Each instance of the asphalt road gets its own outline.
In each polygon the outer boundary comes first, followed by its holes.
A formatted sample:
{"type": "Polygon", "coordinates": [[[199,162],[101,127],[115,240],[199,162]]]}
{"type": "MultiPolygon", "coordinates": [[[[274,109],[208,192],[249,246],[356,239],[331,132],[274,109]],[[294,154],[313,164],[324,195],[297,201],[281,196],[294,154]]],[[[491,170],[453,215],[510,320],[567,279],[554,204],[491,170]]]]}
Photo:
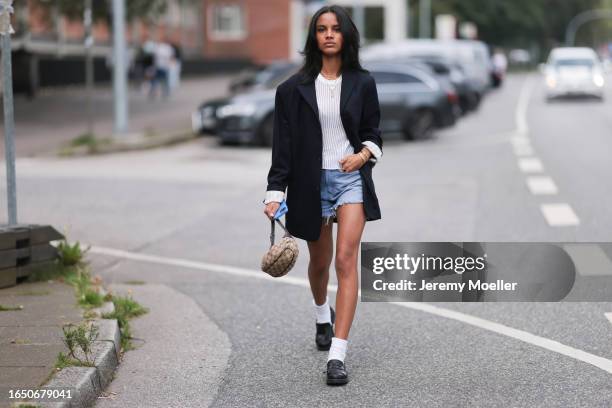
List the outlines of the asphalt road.
{"type": "MultiPolygon", "coordinates": [[[[300,242],[301,256],[290,277],[277,280],[263,279],[257,268],[268,241],[269,225],[261,206],[270,156],[268,149],[219,147],[211,137],[192,143],[154,151],[75,159],[25,158],[18,162],[20,220],[67,227],[70,239],[92,244],[92,262],[108,282],[142,281],[162,284],[191,298],[209,320],[229,339],[229,353],[224,365],[201,363],[202,373],[218,372],[217,394],[205,398],[214,406],[462,406],[565,406],[603,407],[612,405],[612,326],[603,313],[612,312],[612,302],[551,303],[415,304],[360,303],[350,337],[347,365],[352,381],[344,388],[328,388],[324,382],[326,354],[314,348],[314,317],[306,282],[307,248],[300,242]]],[[[388,135],[385,139],[384,156],[373,172],[384,219],[367,224],[363,241],[425,241],[612,242],[612,187],[607,180],[612,172],[612,98],[601,104],[583,99],[546,104],[539,76],[511,76],[504,87],[489,94],[481,109],[428,141],[404,142],[388,135]]],[[[188,378],[171,382],[160,376],[157,385],[168,392],[139,396],[147,406],[168,406],[190,393],[199,378],[192,368],[188,378]]],[[[134,373],[140,359],[159,359],[173,375],[180,375],[181,360],[163,353],[137,357],[128,355],[130,370],[119,367],[117,383],[140,382],[147,372],[134,373]]],[[[113,397],[130,401],[139,388],[124,387],[113,397]]],[[[185,336],[197,343],[200,331],[186,329],[185,336]]],[[[146,339],[148,328],[142,324],[136,336],[146,339]]],[[[329,298],[335,298],[333,273],[329,298]]]]}

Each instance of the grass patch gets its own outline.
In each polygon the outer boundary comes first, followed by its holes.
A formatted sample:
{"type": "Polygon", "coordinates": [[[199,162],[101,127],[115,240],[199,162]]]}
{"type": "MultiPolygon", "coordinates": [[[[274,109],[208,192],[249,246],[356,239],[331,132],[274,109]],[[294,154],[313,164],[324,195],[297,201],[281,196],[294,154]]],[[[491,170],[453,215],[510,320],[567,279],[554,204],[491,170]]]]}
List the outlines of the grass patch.
{"type": "Polygon", "coordinates": [[[130,281],[126,281],[122,282],[123,284],[134,285],[145,285],[146,283],[145,281],[137,280],[128,280],[130,281]]]}
{"type": "Polygon", "coordinates": [[[89,246],[87,249],[82,249],[80,244],[78,241],[71,245],[65,239],[59,242],[57,248],[58,252],[61,263],[65,266],[75,266],[83,263],[84,255],[89,250],[89,246]]]}
{"type": "Polygon", "coordinates": [[[34,290],[30,291],[26,291],[20,292],[15,294],[15,296],[43,296],[48,295],[52,292],[48,291],[43,291],[45,290],[37,291],[34,290]]]}
{"type": "Polygon", "coordinates": [[[20,311],[24,309],[23,305],[15,306],[8,306],[0,305],[0,312],[5,311],[20,311]]]}
{"type": "Polygon", "coordinates": [[[71,151],[71,149],[78,148],[86,148],[87,153],[91,154],[98,153],[101,147],[112,143],[112,140],[109,138],[100,138],[93,134],[89,133],[84,133],[73,139],[60,153],[60,154],[71,151]]]}
{"type": "Polygon", "coordinates": [[[95,290],[90,288],[81,293],[79,300],[79,304],[84,307],[89,308],[101,307],[104,302],[104,296],[103,296],[95,290]]]}
{"type": "Polygon", "coordinates": [[[70,357],[64,353],[60,352],[57,357],[55,365],[55,368],[58,370],[65,369],[63,368],[74,366],[91,366],[89,367],[95,366],[92,364],[88,365],[70,357]]]}
{"type": "Polygon", "coordinates": [[[101,317],[108,319],[116,319],[120,328],[121,336],[121,348],[125,351],[133,349],[133,346],[131,342],[132,338],[131,330],[129,322],[130,319],[140,316],[148,312],[148,310],[142,306],[128,295],[124,297],[118,296],[113,296],[113,303],[115,308],[114,312],[105,314],[101,317]]]}
{"type": "Polygon", "coordinates": [[[51,264],[44,267],[39,267],[31,270],[30,274],[27,279],[28,282],[39,282],[44,281],[55,280],[71,273],[77,268],[73,267],[67,267],[61,264],[60,260],[56,260],[55,262],[51,264]]]}
{"type": "Polygon", "coordinates": [[[67,360],[76,360],[80,365],[89,366],[94,366],[93,346],[99,334],[99,330],[97,326],[84,322],[77,326],[71,324],[67,325],[62,328],[64,335],[63,341],[69,351],[67,356],[65,356],[67,360]]]}

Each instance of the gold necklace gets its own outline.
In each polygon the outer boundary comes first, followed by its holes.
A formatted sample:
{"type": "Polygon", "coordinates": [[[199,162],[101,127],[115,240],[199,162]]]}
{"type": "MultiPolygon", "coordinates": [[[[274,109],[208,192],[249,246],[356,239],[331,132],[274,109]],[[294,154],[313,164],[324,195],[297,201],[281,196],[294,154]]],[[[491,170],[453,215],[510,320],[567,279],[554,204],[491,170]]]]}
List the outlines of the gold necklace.
{"type": "Polygon", "coordinates": [[[334,80],[338,78],[338,76],[334,77],[336,78],[330,78],[328,75],[330,74],[327,74],[322,71],[321,72],[322,76],[327,79],[330,80],[334,80]]]}

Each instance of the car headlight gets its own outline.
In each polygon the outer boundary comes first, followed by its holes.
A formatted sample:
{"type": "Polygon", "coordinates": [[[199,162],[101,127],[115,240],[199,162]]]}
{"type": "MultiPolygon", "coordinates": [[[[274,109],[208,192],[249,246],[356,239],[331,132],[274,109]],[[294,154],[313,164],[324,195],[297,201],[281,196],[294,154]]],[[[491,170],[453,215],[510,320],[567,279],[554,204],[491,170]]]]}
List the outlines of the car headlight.
{"type": "Polygon", "coordinates": [[[604,85],[604,80],[603,76],[599,74],[595,74],[593,77],[593,83],[598,87],[603,87],[604,85]]]}
{"type": "Polygon", "coordinates": [[[217,116],[220,118],[231,116],[249,116],[255,113],[257,108],[255,104],[233,104],[227,105],[222,107],[217,110],[217,116]]]}
{"type": "Polygon", "coordinates": [[[550,88],[555,88],[557,84],[557,81],[554,75],[549,74],[548,76],[547,74],[546,80],[547,86],[550,88]]]}

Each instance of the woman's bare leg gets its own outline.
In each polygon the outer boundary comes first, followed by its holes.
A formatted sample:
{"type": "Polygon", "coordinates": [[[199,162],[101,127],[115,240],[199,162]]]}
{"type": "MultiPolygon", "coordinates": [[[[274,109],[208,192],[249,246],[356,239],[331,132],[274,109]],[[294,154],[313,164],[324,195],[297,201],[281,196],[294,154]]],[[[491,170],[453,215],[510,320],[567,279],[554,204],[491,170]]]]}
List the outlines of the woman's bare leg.
{"type": "Polygon", "coordinates": [[[319,240],[307,242],[310,255],[308,270],[308,274],[312,293],[316,304],[321,305],[325,302],[327,294],[327,288],[329,280],[329,270],[333,256],[333,243],[332,232],[333,222],[326,225],[322,222],[319,240]]]}
{"type": "Polygon", "coordinates": [[[336,308],[335,337],[342,339],[347,339],[354,316],[358,297],[358,275],[357,264],[359,247],[365,223],[365,215],[362,203],[357,204],[347,204],[340,206],[337,210],[338,226],[335,265],[338,283],[338,290],[336,298],[336,308]]]}

